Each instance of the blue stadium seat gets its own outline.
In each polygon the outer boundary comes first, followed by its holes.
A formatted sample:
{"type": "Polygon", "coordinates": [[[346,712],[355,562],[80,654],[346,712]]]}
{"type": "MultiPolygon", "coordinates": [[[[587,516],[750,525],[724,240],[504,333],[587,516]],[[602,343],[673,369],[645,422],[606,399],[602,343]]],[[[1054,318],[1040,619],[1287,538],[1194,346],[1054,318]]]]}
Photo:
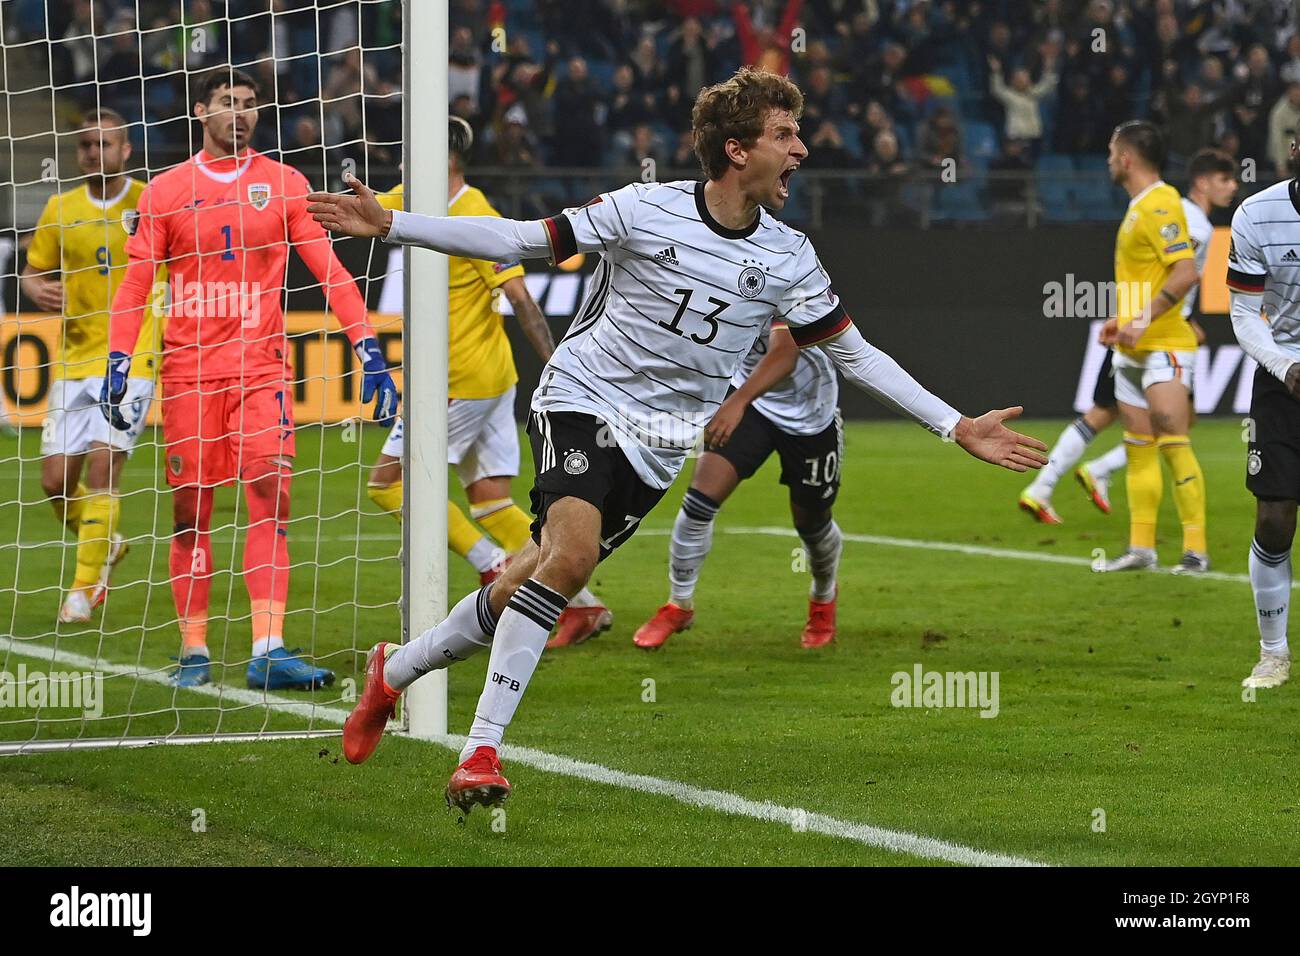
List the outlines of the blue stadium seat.
{"type": "Polygon", "coordinates": [[[861,159],[864,154],[864,147],[859,126],[855,123],[847,121],[839,121],[836,125],[846,150],[856,159],[861,159]]]}
{"type": "Polygon", "coordinates": [[[999,150],[997,134],[993,126],[987,122],[979,121],[969,121],[965,124],[964,133],[967,157],[976,165],[985,168],[998,154],[999,150]]]}
{"type": "Polygon", "coordinates": [[[1072,201],[1072,191],[1076,170],[1073,157],[1062,154],[1043,154],[1036,165],[1036,185],[1046,220],[1055,222],[1078,221],[1082,217],[1072,201]]]}
{"type": "Polygon", "coordinates": [[[1074,199],[1082,217],[1089,220],[1104,221],[1114,220],[1122,216],[1127,202],[1127,195],[1112,183],[1107,166],[1106,158],[1101,156],[1083,156],[1078,158],[1077,165],[1082,177],[1075,182],[1074,199]]]}
{"type": "Polygon", "coordinates": [[[932,218],[937,221],[977,221],[987,218],[988,214],[983,202],[983,189],[985,182],[984,171],[977,167],[970,169],[964,169],[956,183],[940,183],[935,188],[931,211],[932,218]]]}

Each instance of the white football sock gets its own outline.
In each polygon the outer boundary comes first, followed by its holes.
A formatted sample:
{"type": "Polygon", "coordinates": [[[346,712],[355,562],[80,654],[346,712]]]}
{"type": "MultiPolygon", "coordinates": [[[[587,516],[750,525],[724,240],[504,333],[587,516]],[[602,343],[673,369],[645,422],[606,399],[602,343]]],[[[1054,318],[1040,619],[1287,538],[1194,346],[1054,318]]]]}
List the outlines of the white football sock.
{"type": "Polygon", "coordinates": [[[477,572],[483,573],[491,569],[502,556],[503,552],[490,538],[483,536],[469,550],[466,559],[477,572]]]}
{"type": "Polygon", "coordinates": [[[590,607],[604,607],[603,602],[596,597],[593,592],[584,586],[569,602],[569,607],[577,608],[590,607]]]}
{"type": "Polygon", "coordinates": [[[284,642],[282,637],[273,636],[269,637],[256,639],[252,642],[252,656],[257,657],[266,656],[273,649],[284,647],[284,642]]]}
{"type": "Polygon", "coordinates": [[[393,690],[402,691],[422,675],[466,659],[491,645],[496,624],[489,602],[491,584],[470,594],[457,603],[443,621],[402,646],[385,660],[384,679],[393,690]]]}
{"type": "Polygon", "coordinates": [[[805,537],[801,533],[801,539],[807,549],[812,580],[810,595],[813,601],[827,602],[835,598],[838,566],[842,550],[842,533],[833,519],[824,526],[805,537]]]}
{"type": "Polygon", "coordinates": [[[1248,562],[1250,579],[1254,596],[1262,652],[1279,655],[1288,653],[1287,626],[1292,577],[1291,556],[1289,551],[1281,554],[1272,554],[1263,550],[1253,539],[1248,562]]]}
{"type": "Polygon", "coordinates": [[[1127,462],[1127,450],[1125,445],[1121,442],[1105,454],[1088,462],[1086,466],[1094,478],[1107,479],[1116,471],[1126,466],[1127,462]]]}
{"type": "Polygon", "coordinates": [[[1049,502],[1057,484],[1064,475],[1073,469],[1096,434],[1081,416],[1066,427],[1049,453],[1049,460],[1026,490],[1028,494],[1042,502],[1049,502]]]}
{"type": "Polygon", "coordinates": [[[531,578],[519,586],[508,602],[496,627],[484,688],[476,708],[475,718],[460,758],[462,762],[481,746],[500,747],[504,731],[511,721],[523,696],[552,629],[568,602],[567,597],[531,578]]]}
{"type": "Polygon", "coordinates": [[[686,492],[674,524],[671,538],[669,571],[670,587],[670,602],[689,610],[693,604],[693,595],[703,563],[711,548],[714,520],[720,508],[719,504],[693,487],[686,492]]]}

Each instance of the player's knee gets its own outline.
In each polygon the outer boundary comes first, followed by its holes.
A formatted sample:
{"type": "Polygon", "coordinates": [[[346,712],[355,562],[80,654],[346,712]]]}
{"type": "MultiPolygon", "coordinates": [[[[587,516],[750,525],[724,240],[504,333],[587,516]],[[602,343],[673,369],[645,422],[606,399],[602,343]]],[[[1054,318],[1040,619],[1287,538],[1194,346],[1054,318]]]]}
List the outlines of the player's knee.
{"type": "Polygon", "coordinates": [[[1255,531],[1255,538],[1261,548],[1268,553],[1279,554],[1291,550],[1296,524],[1296,504],[1292,502],[1260,502],[1258,510],[1255,531]]]}
{"type": "Polygon", "coordinates": [[[553,549],[542,557],[533,576],[541,580],[550,587],[567,595],[572,595],[586,585],[597,564],[599,556],[599,546],[594,543],[589,549],[581,547],[567,548],[562,551],[553,549]]]}
{"type": "Polygon", "coordinates": [[[41,486],[46,496],[50,498],[63,497],[67,497],[72,489],[68,487],[67,483],[62,475],[43,474],[41,478],[41,486]]]}

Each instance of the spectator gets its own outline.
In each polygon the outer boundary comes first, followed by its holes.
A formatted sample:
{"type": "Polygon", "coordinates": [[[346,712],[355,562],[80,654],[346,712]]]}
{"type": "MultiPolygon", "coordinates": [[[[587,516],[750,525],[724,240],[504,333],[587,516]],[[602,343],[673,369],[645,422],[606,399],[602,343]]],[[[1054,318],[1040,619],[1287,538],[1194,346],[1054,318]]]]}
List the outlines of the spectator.
{"type": "Polygon", "coordinates": [[[699,166],[698,159],[694,150],[693,132],[689,129],[684,129],[679,134],[676,147],[671,158],[672,168],[678,170],[686,170],[697,171],[699,166]]]}
{"type": "Polygon", "coordinates": [[[448,90],[449,100],[465,94],[477,106],[481,76],[481,66],[479,54],[473,44],[473,34],[469,28],[464,26],[454,29],[449,42],[448,90]]]}
{"type": "Polygon", "coordinates": [[[664,86],[664,66],[657,53],[653,37],[643,35],[628,59],[634,70],[638,90],[654,94],[664,86]]]}
{"type": "Polygon", "coordinates": [[[656,136],[652,127],[647,124],[640,124],[634,128],[630,146],[624,155],[624,164],[636,167],[640,170],[647,170],[646,161],[649,160],[652,165],[648,168],[653,174],[652,178],[657,179],[657,171],[660,166],[666,167],[665,155],[662,144],[656,136]]]}
{"type": "Polygon", "coordinates": [[[857,165],[853,156],[846,147],[836,123],[828,119],[822,119],[816,128],[808,142],[809,154],[801,164],[805,167],[813,169],[848,169],[857,165]]]}
{"type": "Polygon", "coordinates": [[[670,43],[667,57],[666,80],[679,88],[681,97],[692,103],[701,88],[712,82],[716,66],[716,38],[706,38],[700,20],[693,16],[683,21],[680,30],[670,43]]]}
{"type": "Polygon", "coordinates": [[[508,167],[536,167],[540,165],[535,140],[528,128],[527,113],[521,104],[516,103],[507,110],[503,118],[502,130],[496,139],[494,160],[495,164],[508,167]]]}
{"type": "Polygon", "coordinates": [[[803,0],[787,0],[783,16],[778,26],[774,29],[769,26],[755,29],[748,3],[736,1],[732,5],[732,14],[735,22],[737,39],[740,45],[742,65],[754,66],[784,76],[789,73],[791,39],[801,11],[803,0]]]}
{"type": "Polygon", "coordinates": [[[990,171],[996,174],[989,179],[989,195],[995,204],[1014,207],[1025,200],[1025,190],[1028,174],[1033,170],[1033,159],[1024,141],[1008,137],[1003,143],[1000,155],[989,164],[990,171]]]}
{"type": "Polygon", "coordinates": [[[1219,127],[1218,116],[1224,105],[1224,96],[1214,99],[1207,98],[1198,83],[1188,83],[1181,91],[1167,87],[1162,96],[1167,155],[1171,170],[1177,171],[1197,151],[1217,139],[1219,127]]]}
{"type": "Polygon", "coordinates": [[[918,153],[921,163],[928,168],[946,171],[963,167],[965,162],[961,137],[954,111],[950,107],[942,106],[934,110],[923,127],[918,145],[918,153]]]}
{"type": "Polygon", "coordinates": [[[1248,155],[1261,156],[1267,151],[1268,129],[1268,109],[1278,99],[1281,89],[1266,48],[1261,44],[1254,44],[1248,52],[1245,64],[1237,64],[1238,87],[1232,110],[1233,127],[1239,136],[1242,148],[1248,155]]]}
{"type": "Polygon", "coordinates": [[[284,161],[304,174],[313,188],[333,190],[340,184],[326,180],[325,154],[321,139],[320,127],[316,120],[308,116],[302,116],[295,122],[292,140],[284,151],[284,161]]]}
{"type": "Polygon", "coordinates": [[[1093,95],[1087,74],[1077,73],[1069,77],[1065,96],[1061,103],[1055,130],[1054,147],[1056,152],[1077,156],[1104,153],[1113,127],[1103,116],[1093,95]]]}
{"type": "Polygon", "coordinates": [[[825,120],[839,120],[847,116],[843,95],[840,89],[835,86],[830,69],[824,66],[812,68],[802,91],[804,95],[804,116],[808,126],[816,126],[825,120]]]}
{"type": "Polygon", "coordinates": [[[1005,112],[1005,135],[1007,139],[1027,141],[1031,155],[1035,155],[1043,134],[1042,118],[1039,104],[1042,99],[1054,93],[1058,80],[1054,60],[1045,63],[1043,75],[1037,83],[1032,83],[1028,68],[1021,66],[1013,70],[1009,87],[1003,80],[1001,63],[994,57],[989,58],[991,92],[1003,105],[1005,112]]]}
{"type": "Polygon", "coordinates": [[[1284,179],[1289,177],[1288,162],[1290,144],[1295,137],[1297,128],[1300,124],[1300,81],[1293,81],[1288,83],[1284,94],[1273,107],[1269,115],[1268,126],[1268,155],[1278,179],[1284,179]]]}
{"type": "Polygon", "coordinates": [[[601,164],[602,120],[604,105],[589,75],[586,61],[581,57],[574,57],[569,62],[566,77],[558,83],[553,97],[555,137],[552,152],[553,161],[559,166],[592,166],[601,164]]]}
{"type": "Polygon", "coordinates": [[[908,210],[902,200],[902,190],[910,172],[909,166],[901,155],[897,138],[893,132],[886,130],[878,133],[873,141],[865,168],[876,177],[867,184],[867,208],[870,225],[875,228],[896,224],[909,218],[908,210]]]}
{"type": "Polygon", "coordinates": [[[630,64],[622,64],[614,71],[614,92],[609,102],[606,128],[610,134],[615,152],[620,154],[627,151],[631,145],[632,130],[640,124],[653,122],[657,108],[652,94],[635,89],[635,74],[630,64]]]}
{"type": "Polygon", "coordinates": [[[1288,40],[1286,45],[1284,61],[1279,70],[1279,78],[1284,83],[1300,82],[1300,34],[1293,34],[1288,40]]]}

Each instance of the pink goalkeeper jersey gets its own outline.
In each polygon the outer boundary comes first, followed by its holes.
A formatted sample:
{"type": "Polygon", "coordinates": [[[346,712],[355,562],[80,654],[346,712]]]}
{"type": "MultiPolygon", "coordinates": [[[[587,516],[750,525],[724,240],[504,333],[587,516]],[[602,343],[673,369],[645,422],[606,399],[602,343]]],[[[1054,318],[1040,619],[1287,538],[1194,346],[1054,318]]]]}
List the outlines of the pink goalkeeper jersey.
{"type": "MultiPolygon", "coordinates": [[[[370,334],[364,301],[353,278],[335,255],[325,230],[306,212],[309,185],[302,172],[250,149],[241,157],[211,158],[205,151],[155,177],[141,195],[125,249],[131,259],[168,264],[170,299],[163,338],[162,380],[190,382],[220,378],[260,378],[286,372],[288,353],[282,307],[287,263],[291,244],[321,283],[328,304],[353,344],[370,334]]],[[[137,284],[120,290],[113,303],[110,349],[129,353],[134,346],[139,313],[144,304],[137,284]]]]}

